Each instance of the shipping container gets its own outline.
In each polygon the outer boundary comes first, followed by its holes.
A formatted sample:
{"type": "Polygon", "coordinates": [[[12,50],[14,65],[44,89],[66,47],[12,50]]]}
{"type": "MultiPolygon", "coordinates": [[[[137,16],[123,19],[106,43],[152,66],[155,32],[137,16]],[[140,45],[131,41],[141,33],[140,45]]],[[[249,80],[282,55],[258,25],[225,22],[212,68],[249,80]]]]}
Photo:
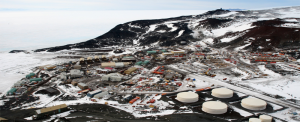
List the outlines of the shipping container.
{"type": "Polygon", "coordinates": [[[88,93],[87,92],[87,96],[93,98],[91,97],[95,97],[93,96],[102,92],[102,90],[94,90],[96,91],[92,91],[88,93]]]}
{"type": "Polygon", "coordinates": [[[139,97],[137,97],[129,101],[130,104],[132,104],[139,99],[141,98],[139,97]]]}

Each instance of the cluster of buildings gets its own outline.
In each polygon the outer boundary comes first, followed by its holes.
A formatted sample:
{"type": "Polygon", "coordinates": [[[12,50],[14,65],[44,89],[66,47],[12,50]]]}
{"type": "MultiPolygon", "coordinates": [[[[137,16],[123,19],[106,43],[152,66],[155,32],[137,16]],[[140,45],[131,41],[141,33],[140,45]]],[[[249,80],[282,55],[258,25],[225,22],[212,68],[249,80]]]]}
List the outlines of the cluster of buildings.
{"type": "MultiPolygon", "coordinates": [[[[45,76],[43,72],[39,72],[35,73],[30,73],[25,76],[25,77],[13,84],[13,85],[9,91],[7,91],[6,95],[10,97],[14,97],[19,96],[25,93],[29,90],[30,90],[30,87],[38,86],[39,85],[49,80],[50,80],[50,78],[48,74],[44,77],[42,76],[45,76]]],[[[48,70],[52,69],[54,68],[51,68],[48,70]]]]}
{"type": "MultiPolygon", "coordinates": [[[[210,88],[215,85],[199,89],[194,80],[196,79],[186,78],[186,74],[193,73],[209,76],[210,78],[217,76],[212,70],[224,69],[224,71],[229,70],[233,67],[239,67],[240,62],[243,62],[236,57],[242,57],[251,61],[250,63],[265,62],[269,62],[265,67],[275,71],[286,72],[276,66],[274,62],[282,62],[289,60],[289,56],[282,53],[277,54],[263,53],[253,53],[249,54],[243,53],[230,53],[214,51],[217,53],[211,53],[210,48],[203,48],[196,44],[196,50],[192,51],[185,49],[172,47],[161,49],[150,49],[143,51],[138,51],[133,54],[120,55],[116,56],[112,55],[102,55],[84,58],[80,58],[78,61],[65,63],[57,65],[45,65],[37,67],[37,70],[32,73],[27,74],[23,79],[15,83],[11,89],[7,92],[7,96],[14,96],[21,95],[27,91],[30,87],[35,86],[43,85],[43,83],[55,84],[59,90],[64,90],[70,94],[80,98],[84,97],[92,101],[96,102],[101,99],[117,101],[121,104],[128,104],[134,106],[143,105],[147,108],[151,108],[151,111],[155,111],[162,110],[157,103],[160,97],[165,95],[169,99],[185,105],[196,103],[201,103],[201,111],[205,113],[216,115],[220,115],[228,113],[232,105],[222,100],[232,99],[236,96],[233,90],[225,88],[210,88]],[[205,94],[211,95],[211,99],[205,99],[201,92],[206,92],[205,94]],[[176,65],[168,65],[166,61],[176,61],[176,65]],[[177,97],[172,98],[172,94],[177,97]],[[179,91],[183,89],[187,91],[179,91]]],[[[265,110],[267,106],[267,102],[256,98],[240,98],[239,105],[246,110],[265,110]]],[[[68,110],[68,106],[65,104],[55,106],[36,110],[33,118],[37,119],[54,114],[63,112],[68,110]]],[[[251,121],[257,119],[267,122],[271,121],[273,117],[263,115],[258,118],[251,118],[251,121]]],[[[300,69],[296,64],[290,66],[300,69]]],[[[136,107],[134,110],[138,110],[136,107]]]]}

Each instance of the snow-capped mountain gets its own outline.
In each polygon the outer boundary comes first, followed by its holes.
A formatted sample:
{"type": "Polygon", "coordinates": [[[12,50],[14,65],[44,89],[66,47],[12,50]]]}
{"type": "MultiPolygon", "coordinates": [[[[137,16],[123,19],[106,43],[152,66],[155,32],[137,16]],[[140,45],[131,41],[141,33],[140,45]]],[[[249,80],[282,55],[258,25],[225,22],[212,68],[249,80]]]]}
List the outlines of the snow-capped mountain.
{"type": "Polygon", "coordinates": [[[197,41],[201,41],[211,46],[218,48],[225,47],[233,50],[238,48],[236,47],[243,47],[237,49],[247,49],[251,51],[267,51],[274,50],[278,48],[300,48],[300,6],[296,7],[290,7],[269,9],[263,10],[233,11],[218,9],[213,11],[209,11],[201,15],[185,16],[165,19],[149,20],[141,20],[133,21],[118,25],[103,35],[87,41],[79,43],[34,50],[37,52],[42,51],[47,51],[51,52],[65,49],[80,48],[96,48],[110,46],[122,46],[133,45],[137,46],[152,45],[166,46],[175,45],[182,45],[197,41]]]}

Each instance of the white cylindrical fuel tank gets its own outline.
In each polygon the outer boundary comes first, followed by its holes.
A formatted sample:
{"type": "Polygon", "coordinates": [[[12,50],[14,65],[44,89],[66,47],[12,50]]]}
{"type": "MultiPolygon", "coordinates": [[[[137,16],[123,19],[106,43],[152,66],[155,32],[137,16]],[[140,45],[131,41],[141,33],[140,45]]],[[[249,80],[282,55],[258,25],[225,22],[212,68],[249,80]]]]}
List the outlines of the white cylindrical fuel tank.
{"type": "Polygon", "coordinates": [[[199,95],[193,92],[180,92],[182,93],[178,93],[177,96],[177,100],[184,103],[190,103],[197,102],[199,98],[199,95]]]}
{"type": "Polygon", "coordinates": [[[267,104],[266,102],[260,99],[256,98],[246,98],[241,101],[241,106],[247,109],[252,110],[264,110],[266,108],[267,104]]]}
{"type": "Polygon", "coordinates": [[[211,95],[218,98],[231,98],[233,95],[233,91],[229,89],[225,88],[217,88],[212,90],[212,94],[211,95]]]}
{"type": "Polygon", "coordinates": [[[261,120],[257,118],[251,118],[250,117],[249,122],[261,122],[261,120]]]}
{"type": "Polygon", "coordinates": [[[272,117],[267,115],[260,115],[259,118],[261,121],[262,122],[272,122],[272,117]]]}
{"type": "Polygon", "coordinates": [[[227,112],[227,109],[228,107],[225,103],[217,101],[209,101],[202,104],[202,110],[207,113],[214,114],[223,114],[227,112]]]}

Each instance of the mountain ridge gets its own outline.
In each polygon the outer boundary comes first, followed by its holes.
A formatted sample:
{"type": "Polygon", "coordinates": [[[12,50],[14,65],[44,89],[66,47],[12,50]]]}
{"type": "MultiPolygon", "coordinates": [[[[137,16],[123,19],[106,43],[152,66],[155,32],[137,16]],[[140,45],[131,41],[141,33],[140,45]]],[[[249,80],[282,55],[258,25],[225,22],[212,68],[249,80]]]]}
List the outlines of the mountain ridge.
{"type": "Polygon", "coordinates": [[[52,52],[63,50],[69,50],[75,48],[99,48],[113,46],[129,46],[127,45],[136,46],[144,46],[154,44],[161,46],[183,45],[198,41],[202,41],[209,45],[218,48],[226,47],[230,49],[250,43],[250,45],[245,47],[245,49],[253,51],[271,51],[277,48],[287,47],[292,45],[300,46],[300,37],[298,37],[299,31],[297,31],[300,26],[300,20],[298,16],[291,18],[284,17],[284,12],[291,12],[300,10],[300,7],[288,7],[284,8],[278,8],[263,10],[241,11],[232,11],[220,9],[213,10],[202,14],[176,17],[163,19],[145,20],[137,20],[116,25],[116,26],[104,34],[92,39],[78,43],[39,49],[34,50],[34,52],[39,52],[43,51],[52,52]],[[258,33],[267,32],[262,30],[274,29],[274,33],[270,32],[263,35],[258,33]],[[270,45],[266,42],[261,43],[263,39],[268,39],[271,38],[270,45]],[[253,38],[255,39],[249,42],[249,38],[253,38]],[[283,31],[288,31],[283,34],[280,34],[283,31]],[[280,37],[274,34],[276,33],[280,35],[280,37]],[[262,49],[258,49],[259,46],[262,49]],[[286,29],[291,28],[293,29],[286,29]]]}

